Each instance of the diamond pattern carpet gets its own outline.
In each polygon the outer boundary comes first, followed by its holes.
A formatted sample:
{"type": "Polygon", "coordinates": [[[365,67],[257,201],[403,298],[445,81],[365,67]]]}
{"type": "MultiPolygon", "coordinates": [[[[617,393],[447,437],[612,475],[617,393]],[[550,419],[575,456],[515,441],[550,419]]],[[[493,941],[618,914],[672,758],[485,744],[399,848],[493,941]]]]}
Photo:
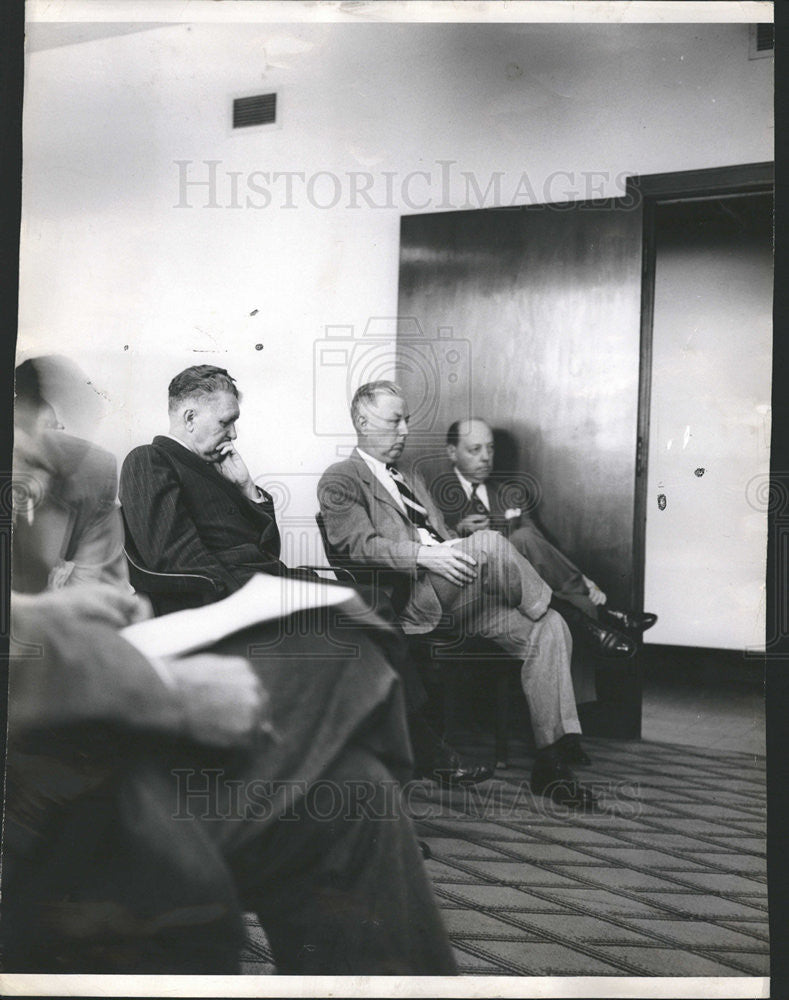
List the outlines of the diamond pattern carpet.
{"type": "MultiPolygon", "coordinates": [[[[634,976],[767,976],[769,971],[765,831],[765,765],[762,756],[657,743],[585,739],[593,765],[578,770],[579,777],[595,787],[604,808],[577,816],[530,795],[528,779],[532,759],[524,745],[515,745],[509,768],[478,788],[446,792],[429,782],[412,783],[404,792],[420,838],[429,844],[433,857],[426,863],[463,975],[548,976],[611,975],[634,976]]],[[[263,931],[249,914],[249,941],[243,960],[244,973],[261,974],[275,972],[263,931]]],[[[490,740],[462,747],[471,757],[490,758],[490,740]]]]}

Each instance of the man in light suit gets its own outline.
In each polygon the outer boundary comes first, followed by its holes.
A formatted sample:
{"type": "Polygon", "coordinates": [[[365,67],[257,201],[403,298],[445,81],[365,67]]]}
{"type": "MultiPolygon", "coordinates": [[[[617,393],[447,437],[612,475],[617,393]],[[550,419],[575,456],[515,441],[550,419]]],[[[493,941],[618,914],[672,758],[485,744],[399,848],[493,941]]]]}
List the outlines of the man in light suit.
{"type": "Polygon", "coordinates": [[[400,587],[399,616],[405,632],[412,634],[430,634],[448,614],[459,632],[484,636],[523,660],[522,679],[538,750],[531,778],[533,792],[588,808],[595,802],[591,792],[576,780],[567,762],[583,753],[577,738],[580,731],[570,673],[571,636],[562,618],[550,608],[551,588],[497,531],[479,531],[462,540],[448,527],[420,478],[397,468],[408,434],[409,409],[399,387],[388,380],[361,385],[352,400],[351,415],[357,434],[357,446],[350,458],[330,466],[319,481],[318,496],[329,544],[350,563],[377,572],[381,586],[400,587]]]}
{"type": "Polygon", "coordinates": [[[501,532],[534,567],[564,603],[568,623],[602,655],[616,655],[618,638],[620,651],[627,653],[632,643],[630,635],[638,636],[657,622],[656,614],[609,608],[605,592],[547,539],[532,516],[523,507],[523,491],[510,480],[491,477],[494,453],[494,438],[490,426],[480,418],[454,422],[447,431],[447,453],[452,469],[431,482],[431,491],[448,524],[462,537],[489,528],[501,532]],[[574,614],[567,604],[579,609],[574,614]],[[618,636],[619,629],[627,633],[618,636]]]}
{"type": "MultiPolygon", "coordinates": [[[[280,539],[272,498],[255,484],[235,445],[240,398],[234,379],[223,369],[206,365],[189,367],[174,377],[169,386],[170,433],[155,437],[152,444],[135,448],[123,462],[119,490],[126,528],[146,568],[155,572],[203,574],[215,582],[221,595],[233,593],[256,573],[264,572],[286,577],[303,577],[306,571],[288,568],[280,558],[280,539]]],[[[385,616],[393,617],[390,608],[380,602],[369,618],[370,636],[380,645],[403,682],[416,773],[449,785],[478,783],[491,777],[491,767],[464,761],[431,730],[419,712],[427,697],[399,629],[385,616]]]]}

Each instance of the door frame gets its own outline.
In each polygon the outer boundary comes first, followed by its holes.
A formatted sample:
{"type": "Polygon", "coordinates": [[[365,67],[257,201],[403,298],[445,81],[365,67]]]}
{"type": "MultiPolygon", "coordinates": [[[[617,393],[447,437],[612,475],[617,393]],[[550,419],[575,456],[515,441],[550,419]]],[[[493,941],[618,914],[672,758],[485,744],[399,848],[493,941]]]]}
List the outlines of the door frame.
{"type": "Polygon", "coordinates": [[[652,376],[656,249],[656,209],[661,204],[711,199],[745,194],[774,193],[774,163],[768,161],[723,167],[627,177],[626,193],[634,205],[642,205],[642,279],[638,407],[635,469],[633,545],[632,606],[642,610],[644,597],[646,523],[648,499],[647,484],[652,376]]]}

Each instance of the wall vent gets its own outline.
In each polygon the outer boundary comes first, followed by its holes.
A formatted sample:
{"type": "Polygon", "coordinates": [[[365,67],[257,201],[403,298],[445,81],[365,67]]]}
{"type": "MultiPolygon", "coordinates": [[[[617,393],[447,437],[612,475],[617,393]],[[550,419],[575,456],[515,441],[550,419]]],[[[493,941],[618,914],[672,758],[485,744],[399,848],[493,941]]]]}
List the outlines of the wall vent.
{"type": "Polygon", "coordinates": [[[239,98],[233,100],[233,129],[272,124],[277,122],[277,92],[239,98]]]}
{"type": "Polygon", "coordinates": [[[760,23],[750,25],[749,53],[749,59],[764,58],[773,54],[774,50],[774,25],[771,23],[760,23]]]}

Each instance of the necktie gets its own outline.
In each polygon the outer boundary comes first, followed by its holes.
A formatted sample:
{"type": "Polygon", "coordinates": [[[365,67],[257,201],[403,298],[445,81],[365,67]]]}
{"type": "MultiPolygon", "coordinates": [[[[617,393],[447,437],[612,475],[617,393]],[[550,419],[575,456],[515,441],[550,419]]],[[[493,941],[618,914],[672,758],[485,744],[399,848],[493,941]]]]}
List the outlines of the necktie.
{"type": "Polygon", "coordinates": [[[490,513],[478,495],[479,484],[473,483],[469,501],[472,509],[472,513],[486,516],[490,513]]]}
{"type": "Polygon", "coordinates": [[[418,500],[399,471],[392,465],[387,464],[386,468],[394,481],[405,507],[408,518],[415,527],[425,530],[438,542],[443,542],[444,540],[429,522],[426,509],[418,500]]]}

